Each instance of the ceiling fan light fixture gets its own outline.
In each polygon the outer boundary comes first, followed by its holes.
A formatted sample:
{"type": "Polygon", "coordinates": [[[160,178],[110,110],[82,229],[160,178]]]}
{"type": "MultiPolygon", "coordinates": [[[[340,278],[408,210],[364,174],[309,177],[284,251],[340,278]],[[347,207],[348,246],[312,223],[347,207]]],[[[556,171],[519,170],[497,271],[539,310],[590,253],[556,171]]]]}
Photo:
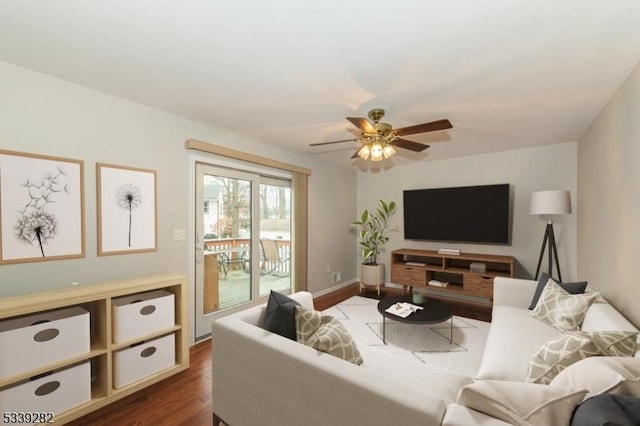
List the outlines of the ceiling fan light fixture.
{"type": "Polygon", "coordinates": [[[380,161],[384,159],[385,158],[383,154],[383,144],[379,142],[373,142],[371,145],[371,160],[374,161],[380,161]]]}
{"type": "Polygon", "coordinates": [[[390,144],[386,144],[383,148],[383,154],[385,159],[392,157],[394,154],[395,156],[396,150],[390,144]]]}
{"type": "Polygon", "coordinates": [[[361,130],[360,138],[309,144],[313,146],[328,145],[337,143],[359,141],[362,146],[351,156],[351,160],[359,157],[364,160],[379,161],[390,158],[396,154],[396,147],[415,152],[421,152],[430,146],[402,138],[408,135],[445,130],[453,127],[450,121],[445,119],[399,128],[395,128],[390,124],[379,121],[386,115],[384,109],[377,108],[369,111],[368,119],[361,117],[348,117],[346,119],[361,130]]]}
{"type": "Polygon", "coordinates": [[[371,148],[369,144],[364,144],[358,152],[357,155],[364,160],[367,160],[370,154],[371,150],[371,148]]]}

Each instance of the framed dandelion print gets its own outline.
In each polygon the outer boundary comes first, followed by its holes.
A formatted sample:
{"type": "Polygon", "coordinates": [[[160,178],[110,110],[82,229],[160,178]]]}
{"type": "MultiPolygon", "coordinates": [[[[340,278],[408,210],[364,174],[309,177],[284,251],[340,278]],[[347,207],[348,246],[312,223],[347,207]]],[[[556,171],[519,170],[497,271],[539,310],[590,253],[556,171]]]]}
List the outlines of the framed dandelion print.
{"type": "Polygon", "coordinates": [[[98,226],[98,256],[157,251],[156,171],[145,169],[97,163],[96,167],[98,226]]]}
{"type": "Polygon", "coordinates": [[[0,264],[8,264],[78,258],[85,257],[84,214],[84,189],[83,185],[84,161],[12,151],[0,150],[0,264]]]}

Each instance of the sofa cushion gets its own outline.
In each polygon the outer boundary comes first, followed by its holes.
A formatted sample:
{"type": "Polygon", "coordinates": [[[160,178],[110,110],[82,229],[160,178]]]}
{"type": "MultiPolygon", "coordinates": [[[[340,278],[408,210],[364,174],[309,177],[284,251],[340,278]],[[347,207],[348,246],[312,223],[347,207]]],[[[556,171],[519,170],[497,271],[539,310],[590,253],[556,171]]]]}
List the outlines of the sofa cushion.
{"type": "Polygon", "coordinates": [[[466,426],[470,425],[481,426],[510,426],[510,423],[505,422],[494,417],[462,405],[458,404],[451,404],[447,406],[447,410],[442,421],[442,426],[466,426]]]}
{"type": "Polygon", "coordinates": [[[296,341],[295,308],[300,305],[298,302],[286,296],[272,290],[268,300],[265,313],[264,325],[264,329],[296,341]]]}
{"type": "Polygon", "coordinates": [[[413,362],[388,351],[374,346],[362,345],[358,348],[364,361],[361,367],[381,377],[381,380],[390,380],[411,386],[418,392],[423,392],[442,400],[447,404],[455,402],[459,390],[473,381],[470,377],[425,364],[417,360],[413,362]]]}
{"type": "Polygon", "coordinates": [[[501,380],[524,381],[533,355],[549,340],[560,335],[559,331],[547,324],[532,318],[528,309],[508,306],[494,306],[492,313],[492,321],[480,368],[476,376],[477,379],[488,379],[501,380]]]}
{"type": "Polygon", "coordinates": [[[331,316],[314,310],[310,310],[299,306],[296,309],[295,317],[297,341],[318,350],[335,356],[358,365],[362,364],[363,360],[358,349],[356,344],[347,330],[338,320],[331,316]]]}
{"type": "Polygon", "coordinates": [[[549,384],[554,377],[567,367],[587,357],[599,355],[599,350],[595,343],[589,337],[568,333],[557,337],[551,340],[541,347],[537,353],[533,356],[526,378],[526,382],[544,384],[549,384]]]}
{"type": "Polygon", "coordinates": [[[640,424],[640,399],[632,397],[619,395],[603,394],[587,400],[578,406],[572,417],[571,426],[631,426],[640,424]]]}
{"type": "Polygon", "coordinates": [[[601,298],[592,304],[587,313],[582,324],[581,331],[611,330],[630,331],[638,331],[638,329],[623,316],[610,304],[601,298]]]}
{"type": "Polygon", "coordinates": [[[476,382],[462,388],[458,396],[457,403],[492,416],[514,425],[565,425],[569,423],[572,414],[577,404],[582,401],[586,391],[559,386],[553,386],[519,382],[486,380],[476,382]]]}
{"type": "MultiPolygon", "coordinates": [[[[550,278],[547,273],[542,272],[529,307],[528,310],[533,310],[536,306],[541,295],[543,290],[547,284],[550,278]]],[[[571,294],[581,294],[585,292],[586,287],[588,283],[585,281],[583,282],[578,282],[558,283],[564,290],[571,294]]]]}
{"type": "Polygon", "coordinates": [[[589,292],[591,293],[573,295],[568,293],[551,279],[550,279],[543,290],[538,303],[531,313],[533,317],[547,323],[560,330],[565,331],[579,331],[588,309],[598,297],[599,293],[589,292]]]}
{"type": "Polygon", "coordinates": [[[600,356],[583,359],[566,368],[553,379],[550,384],[575,388],[585,389],[589,392],[585,398],[591,397],[603,393],[610,393],[633,396],[640,398],[640,359],[628,357],[617,357],[600,356]]]}

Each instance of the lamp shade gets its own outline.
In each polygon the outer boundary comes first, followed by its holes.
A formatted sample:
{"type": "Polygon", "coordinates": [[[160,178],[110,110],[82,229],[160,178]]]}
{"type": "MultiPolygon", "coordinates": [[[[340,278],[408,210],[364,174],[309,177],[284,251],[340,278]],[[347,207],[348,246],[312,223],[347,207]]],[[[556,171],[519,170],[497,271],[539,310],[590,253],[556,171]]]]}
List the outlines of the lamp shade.
{"type": "Polygon", "coordinates": [[[545,191],[533,192],[531,197],[530,214],[546,215],[569,214],[572,212],[571,207],[570,191],[566,190],[553,190],[551,191],[545,191]]]}

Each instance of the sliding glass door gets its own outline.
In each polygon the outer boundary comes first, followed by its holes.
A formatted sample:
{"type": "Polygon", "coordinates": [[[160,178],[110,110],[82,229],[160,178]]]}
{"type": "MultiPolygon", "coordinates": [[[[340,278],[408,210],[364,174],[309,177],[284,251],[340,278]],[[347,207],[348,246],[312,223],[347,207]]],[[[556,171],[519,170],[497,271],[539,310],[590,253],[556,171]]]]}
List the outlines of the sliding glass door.
{"type": "Polygon", "coordinates": [[[291,190],[290,181],[285,180],[262,177],[260,187],[260,272],[260,296],[267,296],[271,290],[285,293],[289,293],[291,289],[291,190]]]}
{"type": "Polygon", "coordinates": [[[210,334],[211,321],[226,314],[260,302],[273,290],[288,293],[291,287],[291,200],[290,181],[285,179],[275,179],[256,172],[242,171],[198,163],[196,167],[196,202],[195,309],[195,338],[200,338],[210,334]]]}

